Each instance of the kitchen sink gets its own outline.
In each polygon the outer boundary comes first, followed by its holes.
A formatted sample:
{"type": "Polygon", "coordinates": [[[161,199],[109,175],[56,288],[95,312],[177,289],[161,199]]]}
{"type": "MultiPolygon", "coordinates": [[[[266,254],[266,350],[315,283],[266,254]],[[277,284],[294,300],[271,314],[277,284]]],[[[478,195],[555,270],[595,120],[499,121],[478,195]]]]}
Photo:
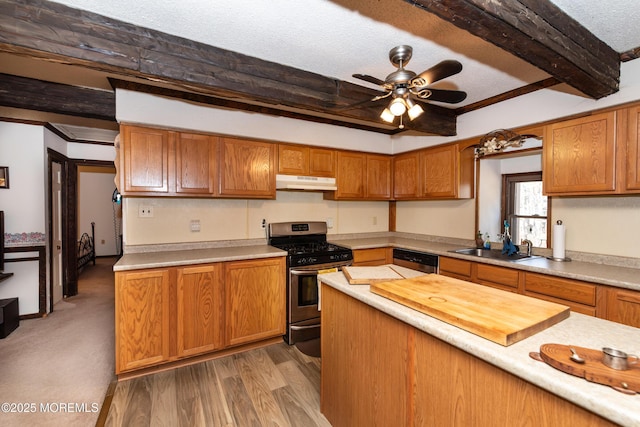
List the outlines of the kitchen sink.
{"type": "Polygon", "coordinates": [[[494,250],[479,248],[466,248],[464,249],[452,250],[448,252],[450,252],[484,258],[500,260],[504,261],[513,262],[524,261],[539,258],[539,256],[528,256],[523,254],[517,253],[510,256],[506,254],[502,254],[501,250],[494,250]]]}

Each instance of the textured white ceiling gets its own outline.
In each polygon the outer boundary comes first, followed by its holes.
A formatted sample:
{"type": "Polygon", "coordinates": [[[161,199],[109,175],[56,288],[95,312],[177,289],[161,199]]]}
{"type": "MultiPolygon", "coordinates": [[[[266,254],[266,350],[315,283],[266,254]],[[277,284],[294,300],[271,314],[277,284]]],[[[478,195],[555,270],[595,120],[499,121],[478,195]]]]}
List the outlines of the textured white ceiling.
{"type": "MultiPolygon", "coordinates": [[[[352,78],[353,73],[368,74],[383,79],[395,69],[388,59],[388,50],[402,43],[413,46],[413,57],[407,68],[418,73],[445,59],[458,59],[464,66],[462,73],[437,83],[434,87],[464,90],[468,93],[467,100],[453,107],[465,106],[549,77],[546,73],[488,43],[401,0],[186,0],[58,0],[67,5],[222,48],[335,78],[374,88],[374,85],[352,78]]],[[[640,46],[640,27],[637,23],[637,12],[640,0],[551,0],[617,51],[622,52],[640,46]]],[[[61,69],[59,80],[72,75],[61,69]]],[[[30,71],[30,77],[39,78],[37,68],[30,71]]],[[[54,74],[47,68],[48,80],[54,74]]]]}
{"type": "MultiPolygon", "coordinates": [[[[407,44],[414,48],[413,59],[407,68],[418,73],[445,59],[458,59],[464,66],[462,73],[445,80],[435,87],[454,88],[467,91],[468,97],[459,107],[549,77],[545,73],[517,58],[401,0],[370,1],[366,0],[268,0],[235,0],[231,1],[191,0],[109,0],[59,0],[68,5],[226,49],[363,85],[370,85],[351,77],[353,73],[369,74],[382,79],[395,69],[388,59],[388,51],[396,45],[407,44]]],[[[634,19],[639,0],[555,0],[553,1],[619,52],[640,46],[640,27],[634,19]]]]}

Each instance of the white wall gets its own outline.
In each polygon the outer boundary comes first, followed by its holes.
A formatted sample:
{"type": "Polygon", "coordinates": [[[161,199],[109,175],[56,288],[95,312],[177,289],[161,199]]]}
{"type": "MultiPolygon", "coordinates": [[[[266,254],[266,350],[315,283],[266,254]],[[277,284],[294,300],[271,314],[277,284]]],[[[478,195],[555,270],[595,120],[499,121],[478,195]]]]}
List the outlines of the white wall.
{"type": "MultiPolygon", "coordinates": [[[[0,121],[0,166],[9,166],[10,189],[0,189],[0,210],[5,210],[5,233],[13,234],[22,233],[42,233],[49,236],[47,216],[48,198],[48,160],[47,149],[50,148],[68,157],[95,160],[113,160],[115,153],[114,147],[87,144],[69,144],[57,135],[41,126],[0,121]],[[68,154],[75,153],[78,157],[68,154]]],[[[39,278],[37,261],[5,263],[5,270],[15,275],[0,284],[0,298],[19,297],[20,315],[38,313],[39,278]]],[[[34,253],[26,253],[8,254],[7,258],[38,256],[34,253]]],[[[49,264],[47,255],[47,276],[46,282],[47,304],[49,300],[49,264]]],[[[113,174],[111,178],[111,192],[113,189],[113,174]]],[[[110,200],[110,193],[104,198],[110,200]]],[[[48,249],[48,240],[44,240],[48,249]]]]}
{"type": "Polygon", "coordinates": [[[301,120],[240,111],[235,111],[215,108],[180,100],[120,89],[116,89],[116,119],[121,123],[143,124],[254,138],[279,142],[288,142],[319,146],[388,154],[392,154],[392,143],[387,135],[338,126],[309,122],[301,120]]]}
{"type": "Polygon", "coordinates": [[[337,234],[388,231],[388,202],[340,202],[323,200],[322,193],[309,193],[278,191],[276,200],[197,199],[137,198],[123,198],[123,216],[125,245],[140,245],[164,243],[200,242],[227,240],[252,239],[265,238],[265,230],[261,228],[262,218],[268,223],[273,222],[314,220],[321,221],[333,220],[333,225],[328,234],[337,234]],[[137,214],[139,205],[149,205],[153,207],[154,218],[139,218],[137,214]],[[190,220],[199,220],[201,230],[197,232],[190,232],[190,220]]]}
{"type": "Polygon", "coordinates": [[[78,181],[78,241],[84,232],[91,236],[91,222],[95,222],[95,247],[97,256],[113,256],[119,253],[116,242],[116,234],[120,235],[120,226],[122,214],[121,204],[112,203],[112,194],[115,188],[114,180],[115,172],[114,168],[80,167],[78,181]]]}
{"type": "MultiPolygon", "coordinates": [[[[10,189],[0,189],[0,210],[5,211],[5,233],[11,234],[24,233],[45,233],[45,188],[43,184],[46,179],[43,148],[44,130],[41,126],[4,122],[0,122],[0,166],[9,166],[10,189]]],[[[38,313],[39,278],[37,261],[28,261],[24,262],[5,262],[5,272],[13,272],[14,276],[0,283],[0,298],[18,297],[20,314],[38,313]]],[[[36,251],[23,253],[7,254],[6,258],[38,257],[36,251]]]]}

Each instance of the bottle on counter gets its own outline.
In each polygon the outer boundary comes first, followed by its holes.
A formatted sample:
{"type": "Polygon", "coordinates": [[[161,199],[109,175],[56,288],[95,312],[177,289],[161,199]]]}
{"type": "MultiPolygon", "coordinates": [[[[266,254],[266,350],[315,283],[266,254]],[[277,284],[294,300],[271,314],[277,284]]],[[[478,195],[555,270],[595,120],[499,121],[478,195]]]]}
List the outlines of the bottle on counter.
{"type": "Polygon", "coordinates": [[[484,242],[483,237],[481,231],[478,231],[475,241],[476,241],[476,247],[479,248],[483,248],[484,242]]]}
{"type": "Polygon", "coordinates": [[[491,247],[490,237],[489,233],[486,233],[484,239],[483,245],[484,249],[489,249],[490,251],[491,247]]]}

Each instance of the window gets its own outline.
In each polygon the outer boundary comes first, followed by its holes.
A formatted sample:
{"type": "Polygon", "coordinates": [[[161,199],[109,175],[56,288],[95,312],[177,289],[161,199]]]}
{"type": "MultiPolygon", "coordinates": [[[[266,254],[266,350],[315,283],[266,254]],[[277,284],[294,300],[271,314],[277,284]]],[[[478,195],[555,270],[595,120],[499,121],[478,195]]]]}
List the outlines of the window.
{"type": "Polygon", "coordinates": [[[548,247],[549,237],[548,216],[550,211],[549,198],[542,193],[542,172],[531,172],[529,173],[509,174],[503,175],[502,196],[502,221],[507,220],[511,227],[511,239],[516,244],[521,244],[522,239],[529,239],[535,247],[548,247]]]}

